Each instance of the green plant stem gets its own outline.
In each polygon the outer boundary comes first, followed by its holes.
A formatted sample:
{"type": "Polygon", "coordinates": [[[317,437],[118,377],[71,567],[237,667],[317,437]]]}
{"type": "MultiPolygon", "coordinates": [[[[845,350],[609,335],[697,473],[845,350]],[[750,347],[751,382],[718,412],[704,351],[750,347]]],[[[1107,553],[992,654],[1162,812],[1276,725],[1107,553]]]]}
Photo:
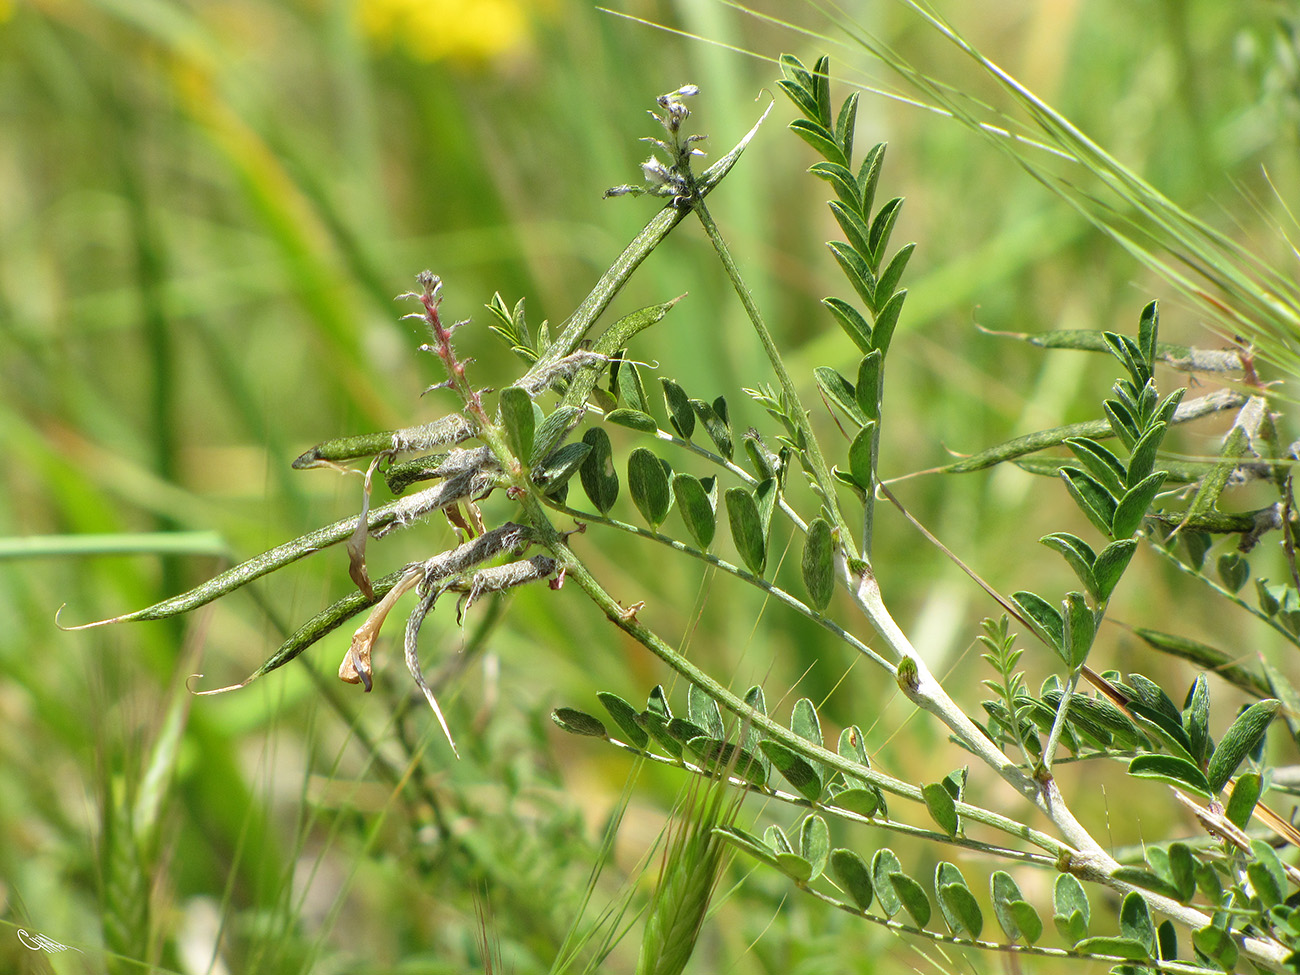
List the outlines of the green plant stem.
{"type": "Polygon", "coordinates": [[[1282,624],[1259,609],[1245,601],[1240,595],[1224,588],[1203,572],[1188,565],[1163,546],[1153,542],[1150,548],[1184,574],[1194,578],[1213,589],[1217,594],[1225,598],[1272,628],[1291,644],[1300,647],[1300,637],[1286,629],[1282,624]]]}
{"type": "MultiPolygon", "coordinates": [[[[761,314],[705,204],[696,202],[696,213],[742,303],[794,413],[798,425],[806,440],[805,452],[814,477],[840,533],[841,547],[837,555],[841,577],[871,624],[902,661],[909,661],[914,667],[915,680],[898,679],[899,687],[917,706],[935,715],[963,741],[971,750],[1019,792],[1053,820],[1069,842],[1088,858],[1098,859],[1098,871],[1104,876],[1119,867],[1069,810],[1053,782],[1041,787],[1000,751],[949,696],[918,655],[885,606],[871,564],[859,561],[852,547],[851,532],[835,499],[834,484],[799,397],[761,314]]],[[[712,695],[723,688],[701,673],[713,686],[704,685],[693,677],[688,678],[712,695]]]]}
{"type": "MultiPolygon", "coordinates": [[[[691,208],[671,203],[658,212],[613,263],[564,325],[557,338],[519,382],[524,383],[527,379],[540,373],[574,351],[589,328],[603,312],[634,271],[687,215],[691,208]]],[[[694,183],[695,201],[701,205],[704,197],[715,188],[730,171],[769,113],[770,105],[754,126],[729,152],[706,170],[694,183]]]]}
{"type": "Polygon", "coordinates": [[[1050,773],[1054,760],[1066,722],[1069,704],[1076,688],[1080,677],[1080,671],[1076,670],[1070,677],[1065,686],[1048,739],[1044,748],[1040,764],[1043,770],[1050,773]]]}
{"type": "MultiPolygon", "coordinates": [[[[636,618],[635,613],[621,606],[587,570],[560,535],[550,528],[552,539],[548,546],[563,567],[567,579],[577,584],[596,604],[609,620],[656,655],[681,676],[703,690],[721,705],[774,740],[837,771],[865,779],[889,793],[920,803],[924,801],[919,787],[854,762],[798,736],[765,714],[753,708],[679,654],[636,618]]],[[[1016,821],[985,809],[959,802],[957,809],[961,815],[1026,841],[1057,856],[1076,856],[1077,852],[1067,844],[1016,821]]],[[[546,537],[547,529],[535,524],[542,536],[546,537]]]]}
{"type": "MultiPolygon", "coordinates": [[[[1042,957],[1088,961],[1111,961],[1120,963],[1126,960],[1116,956],[1085,954],[1069,950],[1016,943],[1006,943],[962,938],[920,928],[901,922],[871,914],[814,888],[801,885],[803,890],[819,900],[856,917],[873,923],[897,933],[920,938],[936,943],[957,947],[976,948],[1015,956],[1042,957]]],[[[1141,967],[1174,975],[1219,975],[1218,971],[1187,963],[1149,960],[1142,963],[1141,967]]]]}
{"type": "Polygon", "coordinates": [[[804,453],[827,510],[840,534],[840,543],[853,559],[859,557],[853,542],[853,534],[838,504],[835,484],[796,389],[750,290],[746,285],[719,229],[701,198],[694,200],[696,214],[736,291],[762,345],[804,439],[804,453]]]}
{"type": "Polygon", "coordinates": [[[853,635],[823,614],[817,612],[797,598],[774,584],[712,554],[687,545],[669,536],[597,514],[572,508],[553,500],[547,500],[548,507],[584,522],[600,524],[653,541],[703,562],[735,577],[763,591],[796,612],[826,629],[843,642],[892,674],[895,670],[894,666],[853,635]]]}
{"type": "MultiPolygon", "coordinates": [[[[802,796],[763,786],[759,786],[742,778],[732,776],[726,780],[733,787],[800,808],[817,810],[841,819],[904,835],[990,855],[1016,862],[1046,868],[1054,868],[1057,860],[1043,854],[1000,846],[888,819],[862,815],[834,805],[810,800],[802,796]]],[[[643,750],[614,738],[607,738],[607,742],[615,747],[657,764],[684,769],[698,775],[713,776],[717,773],[685,761],[643,750]]]]}

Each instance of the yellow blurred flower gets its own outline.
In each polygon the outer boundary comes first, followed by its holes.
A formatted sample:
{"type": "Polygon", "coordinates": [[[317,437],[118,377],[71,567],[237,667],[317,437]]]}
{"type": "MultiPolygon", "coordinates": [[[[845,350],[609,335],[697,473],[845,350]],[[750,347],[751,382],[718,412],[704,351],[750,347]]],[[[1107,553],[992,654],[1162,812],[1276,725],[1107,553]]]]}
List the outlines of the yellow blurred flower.
{"type": "Polygon", "coordinates": [[[523,49],[530,38],[530,13],[549,7],[551,3],[526,0],[356,0],[363,33],[378,45],[397,45],[419,60],[431,61],[446,58],[465,60],[485,60],[523,49]]]}

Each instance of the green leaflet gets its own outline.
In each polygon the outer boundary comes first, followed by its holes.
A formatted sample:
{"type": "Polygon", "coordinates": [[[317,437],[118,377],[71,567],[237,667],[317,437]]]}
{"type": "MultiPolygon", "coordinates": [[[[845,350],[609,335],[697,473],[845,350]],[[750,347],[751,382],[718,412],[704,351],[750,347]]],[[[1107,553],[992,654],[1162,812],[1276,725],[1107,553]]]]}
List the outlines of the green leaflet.
{"type": "Polygon", "coordinates": [[[830,869],[837,882],[850,896],[860,911],[866,912],[872,903],[874,895],[870,872],[866,864],[858,854],[846,849],[836,849],[830,853],[830,869]]]}
{"type": "Polygon", "coordinates": [[[761,517],[753,495],[743,488],[729,488],[724,495],[733,541],[747,567],[756,575],[762,575],[766,565],[766,544],[761,517]]]}
{"type": "Polygon", "coordinates": [[[1228,729],[1211,757],[1206,773],[1210,790],[1216,795],[1227,783],[1243,760],[1262,740],[1269,725],[1281,707],[1281,702],[1275,698],[1255,703],[1245,710],[1228,729]]]}
{"type": "Polygon", "coordinates": [[[805,818],[801,824],[799,836],[800,842],[800,855],[810,863],[812,870],[811,879],[815,879],[822,874],[828,861],[830,849],[829,840],[829,829],[825,820],[819,815],[811,814],[805,818]]]}
{"type": "Polygon", "coordinates": [[[663,523],[671,506],[670,472],[665,462],[645,448],[635,448],[628,459],[628,488],[634,504],[654,531],[663,523]]]}
{"type": "Polygon", "coordinates": [[[901,864],[896,855],[889,848],[882,848],[874,854],[871,864],[871,877],[875,893],[882,912],[890,919],[902,909],[903,904],[890,877],[902,873],[901,864]]]}
{"type": "Polygon", "coordinates": [[[834,564],[834,545],[832,527],[823,519],[819,517],[809,524],[801,561],[802,576],[811,604],[819,611],[824,610],[832,597],[835,583],[834,564]]]}
{"type": "Polygon", "coordinates": [[[584,435],[583,442],[591,448],[579,470],[581,483],[588,497],[602,515],[607,513],[616,501],[619,490],[619,479],[613,465],[612,447],[608,434],[600,427],[590,427],[584,435]]]}
{"type": "Polygon", "coordinates": [[[507,443],[515,457],[526,463],[532,454],[535,431],[535,421],[532,399],[525,390],[517,386],[511,386],[502,390],[500,396],[500,407],[502,422],[506,433],[507,443]]]}
{"type": "Polygon", "coordinates": [[[922,787],[922,794],[927,810],[932,818],[948,836],[956,836],[959,826],[959,821],[953,797],[942,783],[931,783],[922,787]]]}
{"type": "Polygon", "coordinates": [[[581,736],[608,738],[607,732],[603,723],[593,716],[584,712],[568,707],[561,707],[553,710],[551,714],[552,721],[564,731],[581,736]]]}
{"type": "Polygon", "coordinates": [[[612,692],[598,692],[597,697],[611,717],[626,736],[631,744],[638,748],[643,749],[648,745],[649,737],[645,729],[637,723],[637,712],[631,704],[612,692]]]}
{"type": "Polygon", "coordinates": [[[682,473],[673,475],[672,489],[677,501],[677,507],[683,521],[694,540],[703,551],[708,549],[714,537],[716,526],[716,517],[713,501],[699,479],[689,474],[682,473]]]}

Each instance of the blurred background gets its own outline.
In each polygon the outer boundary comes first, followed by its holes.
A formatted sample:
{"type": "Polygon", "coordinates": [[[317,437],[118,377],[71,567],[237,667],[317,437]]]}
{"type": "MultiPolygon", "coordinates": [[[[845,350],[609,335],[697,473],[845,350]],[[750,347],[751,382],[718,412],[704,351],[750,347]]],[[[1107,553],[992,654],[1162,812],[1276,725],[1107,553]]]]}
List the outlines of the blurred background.
{"type": "MultiPolygon", "coordinates": [[[[658,768],[641,771],[616,843],[582,913],[602,834],[633,767],[622,752],[558,733],[547,717],[556,704],[594,710],[597,689],[639,702],[671,673],[605,623],[576,589],[534,590],[427,621],[423,646],[464,758],[455,762],[389,640],[379,647],[372,695],[333,678],[350,627],[240,693],[194,698],[186,690],[242,680],[300,623],[351,588],[342,548],[324,552],[183,619],[67,633],[55,627],[125,613],[195,585],[223,567],[359,509],[360,481],[326,470],[290,471],[291,458],[321,439],[427,421],[454,407],[448,392],[419,393],[441,378],[397,296],[427,267],[444,278],[444,314],[477,322],[456,335],[479,386],[507,386],[520,365],[483,325],[493,293],[558,326],[656,208],[648,199],[601,199],[604,188],[638,179],[655,95],[698,83],[692,124],[715,159],[751,127],[775,89],[778,54],[831,55],[837,105],[853,82],[885,90],[862,95],[857,146],[889,141],[880,194],[907,198],[893,242],[917,241],[887,388],[882,474],[897,477],[1039,428],[1095,417],[1117,370],[1105,358],[1030,349],[976,329],[1133,328],[1146,301],[1163,299],[1162,338],[1220,348],[1195,311],[993,147],[951,120],[886,94],[912,94],[810,4],[755,4],[789,26],[717,2],[611,0],[622,17],[573,0],[0,0],[0,770],[0,965],[13,971],[458,972],[494,970],[547,972],[565,940],[632,889],[631,931],[601,970],[632,971],[641,930],[632,919],[655,874],[645,861],[684,777],[658,768]],[[22,927],[82,951],[30,951],[15,936],[22,927]]],[[[1274,222],[1300,186],[1300,19],[1290,3],[1054,0],[942,8],[974,43],[1176,201],[1271,261],[1295,260],[1274,222]]],[[[890,773],[932,782],[965,760],[849,652],[750,592],[645,545],[591,531],[577,546],[612,593],[732,687],[763,683],[771,710],[784,719],[797,696],[818,702],[831,740],[842,725],[861,724],[877,762],[890,773]]],[[[853,368],[857,356],[818,300],[848,291],[822,242],[838,236],[784,99],[710,204],[813,405],[813,367],[853,368]]],[[[727,396],[737,426],[776,432],[740,389],[771,381],[759,348],[698,227],[687,220],[646,264],[608,315],[689,294],[631,353],[695,397],[727,396]]],[[[922,960],[893,936],[800,899],[776,876],[741,863],[730,875],[693,970],[727,972],[877,971],[922,960]]],[[[1001,590],[1063,591],[1073,580],[1038,536],[1084,525],[1060,487],[1015,470],[899,483],[909,509],[1001,590]]],[[[978,710],[978,622],[997,608],[890,510],[881,509],[876,561],[894,612],[959,700],[978,710]]],[[[1274,647],[1274,638],[1203,600],[1144,552],[1141,591],[1121,591],[1111,614],[1244,651],[1274,647]]],[[[999,97],[956,51],[902,5],[848,3],[841,14],[975,101],[999,97]]],[[[451,529],[436,519],[369,546],[373,578],[453,545],[451,529]]],[[[1152,673],[1177,697],[1192,677],[1109,627],[1103,665],[1152,673]]],[[[1204,425],[1178,443],[1187,454],[1214,454],[1224,426],[1204,425]]],[[[1090,783],[1083,809],[1107,836],[1106,795],[1090,783]]],[[[741,819],[794,821],[793,811],[751,804],[741,819]]],[[[916,849],[903,862],[921,877],[937,851],[916,849]]],[[[868,852],[890,836],[835,836],[868,852]]],[[[821,409],[831,452],[847,446],[821,409]]],[[[798,546],[776,573],[797,580],[798,546]]],[[[1052,878],[1020,879],[1032,901],[1052,878]]],[[[1031,687],[1049,670],[1029,652],[1031,687]]],[[[1122,817],[1111,842],[1138,841],[1122,817]]],[[[509,502],[493,498],[488,518],[509,517],[509,502]]]]}

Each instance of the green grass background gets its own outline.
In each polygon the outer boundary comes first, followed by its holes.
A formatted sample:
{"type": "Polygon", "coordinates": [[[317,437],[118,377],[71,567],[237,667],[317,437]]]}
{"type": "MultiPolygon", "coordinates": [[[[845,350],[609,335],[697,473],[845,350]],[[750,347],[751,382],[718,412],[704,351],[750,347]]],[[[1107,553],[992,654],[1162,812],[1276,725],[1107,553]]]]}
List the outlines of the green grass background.
{"type": "MultiPolygon", "coordinates": [[[[396,296],[427,266],[445,279],[445,314],[477,321],[456,336],[480,386],[506,386],[519,366],[482,326],[491,294],[526,299],[531,320],[561,322],[654,209],[647,200],[601,200],[603,188],[636,179],[654,95],[696,82],[695,123],[715,159],[753,124],[775,86],[777,53],[831,54],[835,77],[898,91],[896,77],[866,56],[702,0],[611,4],[716,44],[651,29],[580,2],[403,3],[398,0],[14,0],[0,4],[0,448],[0,728],[0,967],[15,971],[483,972],[478,904],[502,971],[546,971],[577,916],[603,828],[632,768],[622,754],[553,729],[546,714],[559,703],[592,710],[602,688],[638,702],[668,672],[608,626],[575,590],[537,590],[473,608],[462,628],[447,607],[425,625],[425,669],[454,668],[442,694],[465,759],[455,762],[388,643],[377,654],[377,690],[368,696],[332,677],[347,640],[342,633],[241,693],[193,699],[184,683],[229,684],[256,668],[290,627],[349,590],[344,553],[327,551],[185,620],[67,633],[54,626],[114,615],[182,590],[224,565],[358,510],[359,480],[287,465],[318,439],[432,419],[451,406],[447,393],[418,394],[440,378],[396,296]],[[17,942],[16,929],[37,930],[86,954],[33,952],[17,942]],[[178,549],[143,554],[164,531],[178,549]]],[[[881,193],[907,197],[894,242],[918,241],[887,388],[882,474],[895,477],[1040,427],[1095,417],[1116,370],[1103,358],[1034,351],[975,329],[1132,328],[1149,297],[1165,300],[1162,337],[1218,347],[1193,310],[996,150],[947,118],[879,95],[863,95],[858,143],[890,142],[881,193]]],[[[1258,252],[1294,270],[1263,166],[1287,205],[1296,205],[1300,77],[1295,8],[1272,2],[1062,2],[947,10],[971,40],[1172,198],[1258,252]]],[[[753,594],[638,543],[591,531],[578,547],[612,592],[734,687],[760,682],[780,716],[802,695],[819,704],[829,732],[856,721],[883,768],[931,782],[964,760],[862,663],[753,594]]],[[[851,367],[851,346],[817,302],[846,290],[821,242],[836,235],[806,147],[782,128],[793,112],[784,101],[710,203],[812,403],[814,366],[851,367]]],[[[632,352],[704,399],[726,394],[739,427],[767,422],[739,391],[770,377],[700,231],[688,220],[649,261],[610,314],[689,294],[632,352]]],[[[761,869],[727,897],[704,933],[697,972],[875,971],[961,965],[809,904],[761,869]]],[[[898,493],[933,531],[1003,590],[1062,591],[1072,580],[1035,540],[1046,531],[1084,528],[1060,488],[1012,471],[901,483],[898,493]]],[[[996,609],[894,514],[882,509],[876,563],[894,612],[960,700],[978,707],[977,622],[996,609]]],[[[1242,650],[1267,649],[1270,638],[1189,591],[1149,556],[1139,556],[1140,584],[1118,595],[1112,615],[1242,650]]],[[[586,917],[589,921],[629,884],[642,904],[653,872],[641,869],[682,776],[644,771],[586,917]]],[[[931,74],[978,100],[999,95],[902,5],[848,3],[846,12],[931,74]]],[[[1119,780],[1126,809],[1115,818],[1097,781],[1071,783],[1094,830],[1121,845],[1145,835],[1132,804],[1149,801],[1155,831],[1171,813],[1163,791],[1119,780]]],[[[452,545],[448,527],[433,521],[370,547],[372,576],[452,545]]],[[[1157,674],[1177,695],[1191,678],[1110,628],[1104,634],[1105,665],[1157,674]]],[[[813,6],[774,4],[768,9],[805,28],[825,27],[813,6]]],[[[1179,440],[1185,453],[1216,451],[1212,424],[1179,440]]],[[[601,970],[632,971],[638,927],[601,970]]],[[[936,850],[911,849],[903,861],[918,877],[932,872],[936,850]]],[[[834,839],[869,853],[890,837],[845,831],[834,839]]],[[[1042,909],[1050,877],[1020,880],[1042,909]]],[[[790,810],[748,807],[743,815],[790,822],[790,810]]],[[[833,457],[847,445],[818,410],[833,457]]],[[[1030,650],[1031,684],[1047,671],[1030,650]]],[[[1215,686],[1225,719],[1235,698],[1215,686]]]]}

